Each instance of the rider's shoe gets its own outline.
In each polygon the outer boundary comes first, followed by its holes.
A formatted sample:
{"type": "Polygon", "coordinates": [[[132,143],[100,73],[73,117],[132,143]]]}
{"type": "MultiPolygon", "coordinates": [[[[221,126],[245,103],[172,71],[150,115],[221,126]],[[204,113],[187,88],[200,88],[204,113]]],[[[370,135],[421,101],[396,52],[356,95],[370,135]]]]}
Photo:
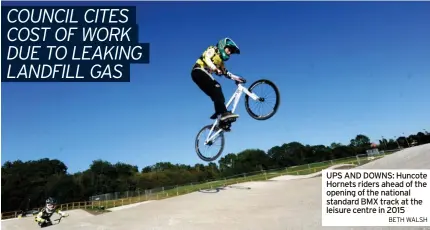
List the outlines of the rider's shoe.
{"type": "Polygon", "coordinates": [[[223,128],[224,132],[231,132],[231,126],[226,126],[228,127],[223,128]]]}
{"type": "Polygon", "coordinates": [[[216,117],[218,117],[216,113],[215,113],[209,118],[213,120],[216,119],[218,118],[216,117]]]}
{"type": "MultiPolygon", "coordinates": [[[[227,119],[227,120],[231,120],[231,118],[235,118],[239,117],[239,115],[231,113],[230,111],[225,112],[227,113],[222,114],[221,119],[221,121],[223,121],[227,119]]],[[[217,119],[217,117],[218,117],[216,113],[215,113],[209,118],[213,120],[213,119],[217,119]]]]}
{"type": "Polygon", "coordinates": [[[223,121],[232,121],[239,117],[239,115],[232,113],[229,111],[226,112],[221,115],[221,116],[220,120],[223,121]]]}

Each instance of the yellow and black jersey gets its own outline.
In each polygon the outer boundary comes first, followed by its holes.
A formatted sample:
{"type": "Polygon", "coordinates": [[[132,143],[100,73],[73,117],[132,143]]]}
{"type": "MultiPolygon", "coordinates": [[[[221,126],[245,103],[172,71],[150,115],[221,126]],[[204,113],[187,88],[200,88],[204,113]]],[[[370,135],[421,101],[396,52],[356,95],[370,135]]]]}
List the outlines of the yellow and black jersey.
{"type": "Polygon", "coordinates": [[[225,69],[224,61],[222,60],[219,51],[218,53],[218,48],[214,46],[209,46],[203,53],[200,57],[196,62],[196,63],[193,68],[200,68],[205,70],[210,73],[214,73],[214,69],[218,69],[224,71],[225,69]]]}
{"type": "Polygon", "coordinates": [[[35,216],[35,221],[38,222],[46,220],[49,220],[54,213],[59,213],[57,214],[63,215],[63,212],[58,208],[57,207],[54,211],[50,212],[47,211],[46,207],[42,209],[41,209],[39,213],[35,216]]]}

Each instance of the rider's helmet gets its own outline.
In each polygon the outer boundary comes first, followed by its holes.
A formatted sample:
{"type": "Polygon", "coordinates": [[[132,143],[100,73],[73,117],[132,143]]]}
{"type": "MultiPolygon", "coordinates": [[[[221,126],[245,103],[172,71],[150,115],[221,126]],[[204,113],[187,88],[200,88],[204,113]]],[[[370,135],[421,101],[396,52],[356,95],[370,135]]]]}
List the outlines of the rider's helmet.
{"type": "Polygon", "coordinates": [[[230,55],[225,52],[225,48],[229,48],[231,54],[240,54],[240,50],[236,43],[230,38],[224,38],[217,43],[217,47],[220,53],[221,57],[223,61],[227,61],[230,57],[230,55]]]}
{"type": "Polygon", "coordinates": [[[46,208],[47,212],[51,213],[52,212],[55,210],[57,203],[55,199],[51,197],[49,197],[46,201],[46,208]]]}

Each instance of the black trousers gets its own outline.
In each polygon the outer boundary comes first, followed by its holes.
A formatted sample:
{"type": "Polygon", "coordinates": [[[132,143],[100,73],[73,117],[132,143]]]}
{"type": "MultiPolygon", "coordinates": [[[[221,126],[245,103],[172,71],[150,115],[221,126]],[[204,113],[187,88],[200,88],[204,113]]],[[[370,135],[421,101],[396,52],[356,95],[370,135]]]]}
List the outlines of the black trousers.
{"type": "Polygon", "coordinates": [[[210,74],[199,68],[194,68],[191,73],[191,76],[193,80],[198,86],[206,95],[210,97],[214,104],[215,112],[216,115],[222,114],[226,112],[227,112],[227,110],[225,104],[225,99],[222,90],[221,85],[215,80],[214,80],[210,74]]]}

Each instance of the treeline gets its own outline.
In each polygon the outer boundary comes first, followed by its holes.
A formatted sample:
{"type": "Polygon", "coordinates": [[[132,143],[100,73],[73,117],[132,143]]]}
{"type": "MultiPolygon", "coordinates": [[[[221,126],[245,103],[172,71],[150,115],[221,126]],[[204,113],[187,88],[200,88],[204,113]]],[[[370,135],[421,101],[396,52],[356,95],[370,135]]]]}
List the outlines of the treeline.
{"type": "MultiPolygon", "coordinates": [[[[287,143],[280,146],[274,146],[266,152],[258,149],[248,149],[236,154],[230,153],[221,158],[217,163],[188,165],[165,162],[161,162],[151,166],[144,167],[139,171],[138,166],[122,163],[113,164],[102,160],[94,160],[88,170],[71,174],[67,172],[67,166],[61,161],[54,159],[42,159],[35,161],[23,162],[19,160],[12,162],[5,162],[2,167],[1,185],[2,212],[21,210],[28,210],[32,208],[43,206],[46,197],[51,196],[55,197],[62,203],[88,200],[90,196],[106,193],[152,189],[164,186],[170,186],[186,184],[216,179],[244,173],[311,163],[354,156],[358,154],[364,154],[371,145],[369,138],[364,135],[357,135],[347,146],[339,143],[333,143],[329,146],[319,145],[310,146],[295,142],[287,143]]],[[[430,143],[430,133],[419,132],[415,135],[393,139],[381,139],[378,146],[379,150],[389,150],[430,143]]]]}

